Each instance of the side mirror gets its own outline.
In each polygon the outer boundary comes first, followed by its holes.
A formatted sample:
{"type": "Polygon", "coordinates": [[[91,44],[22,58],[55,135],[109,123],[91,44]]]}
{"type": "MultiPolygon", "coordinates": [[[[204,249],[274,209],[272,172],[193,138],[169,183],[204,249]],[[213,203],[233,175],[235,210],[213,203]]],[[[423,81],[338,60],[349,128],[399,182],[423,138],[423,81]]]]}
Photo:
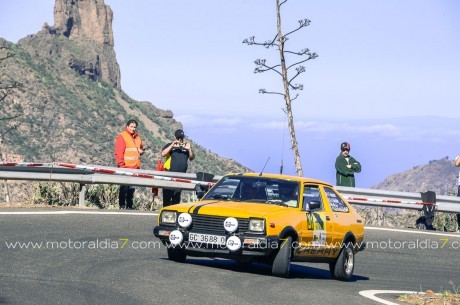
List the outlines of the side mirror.
{"type": "Polygon", "coordinates": [[[313,210],[316,210],[321,208],[321,202],[319,201],[310,201],[305,204],[305,209],[308,213],[309,212],[313,210]]]}

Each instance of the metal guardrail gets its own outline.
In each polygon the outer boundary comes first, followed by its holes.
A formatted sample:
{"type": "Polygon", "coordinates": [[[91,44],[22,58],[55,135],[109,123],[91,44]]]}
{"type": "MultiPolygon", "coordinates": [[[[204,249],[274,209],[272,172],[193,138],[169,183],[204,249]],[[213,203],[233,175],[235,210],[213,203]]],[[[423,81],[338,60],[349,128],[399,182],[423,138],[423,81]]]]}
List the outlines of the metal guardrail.
{"type": "MultiPolygon", "coordinates": [[[[31,166],[21,165],[17,166],[3,165],[12,163],[4,163],[0,162],[0,179],[17,180],[49,180],[54,174],[68,174],[91,175],[99,174],[97,172],[89,171],[77,168],[72,168],[56,165],[52,163],[36,163],[41,165],[31,166]],[[9,178],[9,174],[18,172],[32,173],[31,175],[24,174],[25,179],[15,178],[9,178]],[[34,177],[33,173],[43,173],[50,175],[47,179],[33,179],[34,177]]],[[[199,180],[198,174],[192,173],[185,173],[139,169],[120,168],[114,167],[94,165],[86,165],[90,167],[96,167],[100,169],[110,170],[114,171],[119,170],[126,172],[158,176],[178,178],[192,180],[199,180]]],[[[156,183],[161,180],[154,179],[156,182],[139,182],[139,184],[133,184],[130,179],[127,184],[133,185],[157,187],[156,183]]],[[[125,184],[125,180],[121,179],[122,183],[110,182],[111,180],[104,182],[97,180],[93,183],[122,184],[125,184]]],[[[222,176],[213,176],[213,181],[215,182],[219,180],[222,176]]],[[[134,177],[123,175],[116,175],[116,177],[132,178],[134,177]]],[[[177,190],[185,186],[176,185],[177,190]]],[[[152,179],[140,178],[147,180],[154,180],[152,179]]],[[[189,189],[189,187],[185,187],[184,189],[189,189]]],[[[59,180],[51,180],[52,181],[61,181],[59,180]]],[[[105,175],[109,177],[113,175],[105,175]]],[[[159,185],[158,187],[163,187],[159,185]]]]}
{"type": "MultiPolygon", "coordinates": [[[[421,198],[421,193],[393,191],[347,187],[341,187],[339,186],[335,188],[346,198],[348,202],[355,204],[371,206],[418,210],[421,211],[426,203],[423,202],[421,198]]],[[[436,195],[436,199],[435,210],[439,212],[443,212],[460,213],[460,197],[439,195],[436,195]]]]}
{"type": "MultiPolygon", "coordinates": [[[[21,164],[16,166],[4,163],[0,163],[0,179],[9,180],[49,181],[72,182],[80,184],[79,205],[83,206],[85,193],[87,184],[102,184],[131,185],[144,187],[167,188],[194,191],[197,184],[148,178],[128,176],[129,175],[114,175],[88,171],[60,166],[49,163],[33,165],[29,166],[21,164]]],[[[122,168],[123,172],[126,172],[163,177],[170,177],[191,180],[193,179],[198,180],[197,174],[182,173],[122,168]]],[[[121,170],[118,168],[103,166],[97,166],[98,168],[110,170],[121,170]]],[[[220,176],[212,178],[213,180],[220,179],[220,176]]]]}
{"type": "Polygon", "coordinates": [[[71,182],[83,184],[115,184],[120,185],[124,184],[144,187],[173,188],[183,190],[195,190],[195,185],[188,183],[175,182],[126,176],[115,176],[111,175],[94,173],[95,174],[83,174],[61,173],[37,173],[25,171],[18,172],[10,171],[4,171],[0,170],[0,179],[13,180],[51,181],[71,182]]]}
{"type": "MultiPolygon", "coordinates": [[[[0,163],[0,179],[11,180],[26,180],[71,182],[80,183],[81,187],[80,200],[80,204],[84,204],[84,200],[85,184],[122,184],[139,186],[144,187],[171,188],[192,191],[196,189],[196,180],[201,180],[199,174],[191,173],[182,173],[163,171],[155,171],[151,170],[119,168],[95,165],[85,165],[86,169],[72,168],[57,165],[53,163],[45,163],[41,165],[28,166],[27,163],[19,163],[15,166],[10,163],[0,163]],[[110,174],[87,170],[92,167],[112,171],[117,171],[121,170],[126,174],[110,174]],[[168,181],[152,178],[154,176],[176,178],[190,181],[184,182],[168,181]],[[150,175],[151,178],[127,176],[127,172],[132,173],[150,175]]],[[[371,206],[396,208],[417,210],[422,211],[426,203],[422,202],[421,193],[401,192],[371,189],[342,187],[335,187],[350,203],[355,204],[371,206]]],[[[460,197],[448,196],[437,196],[435,207],[436,211],[443,212],[460,213],[460,197]]],[[[211,176],[213,182],[218,181],[222,176],[211,176]]]]}

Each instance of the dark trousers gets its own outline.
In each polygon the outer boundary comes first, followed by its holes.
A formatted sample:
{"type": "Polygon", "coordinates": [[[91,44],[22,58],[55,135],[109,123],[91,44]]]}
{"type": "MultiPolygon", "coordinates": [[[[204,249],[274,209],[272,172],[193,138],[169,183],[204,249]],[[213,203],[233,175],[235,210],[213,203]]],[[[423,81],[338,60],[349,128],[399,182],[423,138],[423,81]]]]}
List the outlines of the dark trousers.
{"type": "MultiPolygon", "coordinates": [[[[457,218],[458,228],[460,231],[460,214],[457,214],[457,218]]],[[[460,197],[460,185],[459,183],[457,196],[460,197]]]]}
{"type": "Polygon", "coordinates": [[[135,188],[131,186],[127,185],[120,185],[119,192],[119,205],[120,209],[128,208],[131,209],[133,208],[133,200],[135,188]]]}
{"type": "Polygon", "coordinates": [[[171,205],[180,203],[181,199],[181,191],[172,189],[163,189],[163,207],[166,207],[171,205]]]}

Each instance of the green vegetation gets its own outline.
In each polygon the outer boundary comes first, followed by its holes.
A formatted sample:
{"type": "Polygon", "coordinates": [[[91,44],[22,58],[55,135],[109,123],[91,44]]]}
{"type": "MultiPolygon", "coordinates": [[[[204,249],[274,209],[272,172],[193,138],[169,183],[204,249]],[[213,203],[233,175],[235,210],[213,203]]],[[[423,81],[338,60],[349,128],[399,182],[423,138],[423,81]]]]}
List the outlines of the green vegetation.
{"type": "Polygon", "coordinates": [[[94,205],[100,208],[118,208],[118,186],[114,185],[109,185],[99,184],[90,186],[85,197],[85,202],[89,205],[94,205]]]}
{"type": "Polygon", "coordinates": [[[33,188],[34,192],[27,202],[27,203],[32,204],[57,205],[60,206],[74,206],[78,204],[78,198],[79,188],[78,184],[73,183],[51,182],[42,182],[38,183],[34,183],[33,188]]]}
{"type": "Polygon", "coordinates": [[[448,290],[442,290],[438,293],[436,293],[431,290],[427,290],[426,292],[422,292],[415,294],[407,294],[401,295],[398,299],[399,301],[410,304],[419,305],[456,305],[460,304],[460,286],[456,286],[451,280],[450,283],[453,287],[452,291],[448,290]]]}
{"type": "MultiPolygon", "coordinates": [[[[140,133],[144,142],[149,148],[142,158],[142,168],[154,169],[160,156],[162,147],[171,140],[175,129],[182,125],[165,112],[146,102],[139,102],[131,98],[124,92],[115,87],[108,81],[91,79],[84,68],[95,64],[96,58],[105,59],[113,55],[111,51],[90,41],[69,39],[59,34],[40,32],[35,35],[29,35],[16,44],[8,43],[8,47],[16,55],[8,60],[8,64],[0,64],[1,79],[17,80],[23,84],[0,109],[1,116],[10,116],[18,111],[23,114],[18,118],[19,128],[11,131],[3,141],[2,149],[19,160],[27,162],[51,162],[56,161],[80,164],[115,166],[113,151],[115,137],[123,130],[127,119],[134,117],[140,122],[140,133]],[[132,111],[125,109],[127,103],[132,111]]],[[[79,188],[78,184],[51,182],[34,184],[29,202],[35,204],[72,206],[77,204],[79,188]]],[[[248,171],[243,166],[231,160],[224,159],[193,143],[197,159],[190,163],[189,172],[201,171],[219,175],[236,171],[248,171]]],[[[95,185],[88,188],[86,200],[88,204],[103,208],[117,207],[118,186],[95,185]]],[[[136,193],[135,206],[143,209],[150,205],[152,195],[147,188],[140,188],[136,193]]],[[[0,121],[0,129],[7,126],[5,121],[0,121]]],[[[106,65],[101,73],[107,73],[106,65]]],[[[22,193],[29,191],[24,189],[22,193]]]]}
{"type": "MultiPolygon", "coordinates": [[[[59,206],[74,206],[78,205],[80,187],[78,183],[50,182],[39,182],[33,184],[33,195],[29,197],[28,204],[37,204],[59,206]]],[[[89,185],[85,198],[85,204],[88,206],[95,206],[101,208],[118,208],[118,186],[114,185],[98,185],[89,185]]]]}

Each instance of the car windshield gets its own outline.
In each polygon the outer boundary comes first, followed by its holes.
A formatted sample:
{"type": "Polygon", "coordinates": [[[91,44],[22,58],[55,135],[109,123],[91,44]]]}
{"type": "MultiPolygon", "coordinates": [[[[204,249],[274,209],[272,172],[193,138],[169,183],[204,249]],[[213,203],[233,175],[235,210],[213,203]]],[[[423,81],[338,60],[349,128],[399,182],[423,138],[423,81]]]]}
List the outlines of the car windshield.
{"type": "Polygon", "coordinates": [[[206,200],[213,199],[239,201],[254,202],[281,205],[291,207],[298,207],[299,199],[299,183],[294,181],[273,178],[240,176],[227,176],[220,180],[206,195],[203,199],[206,200]]]}

